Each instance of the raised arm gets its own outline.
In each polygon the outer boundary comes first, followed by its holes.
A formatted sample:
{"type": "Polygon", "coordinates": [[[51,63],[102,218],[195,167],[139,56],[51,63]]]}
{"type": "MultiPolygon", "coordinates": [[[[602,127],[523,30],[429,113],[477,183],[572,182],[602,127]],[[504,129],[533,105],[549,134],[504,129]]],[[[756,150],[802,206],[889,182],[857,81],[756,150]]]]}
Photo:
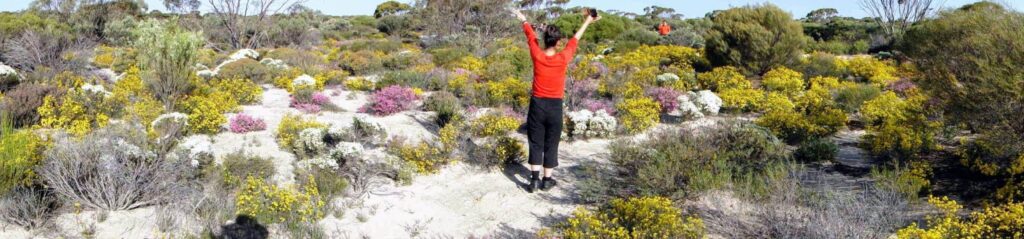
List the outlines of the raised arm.
{"type": "Polygon", "coordinates": [[[578,30],[574,36],[574,38],[578,40],[582,38],[590,24],[596,21],[601,19],[600,15],[595,18],[588,15],[587,15],[582,25],[579,30],[578,30]]]}
{"type": "Polygon", "coordinates": [[[518,9],[511,9],[512,12],[522,23],[523,30],[526,36],[532,58],[533,57],[539,56],[541,51],[537,38],[536,34],[531,25],[527,20],[526,16],[518,9]]]}

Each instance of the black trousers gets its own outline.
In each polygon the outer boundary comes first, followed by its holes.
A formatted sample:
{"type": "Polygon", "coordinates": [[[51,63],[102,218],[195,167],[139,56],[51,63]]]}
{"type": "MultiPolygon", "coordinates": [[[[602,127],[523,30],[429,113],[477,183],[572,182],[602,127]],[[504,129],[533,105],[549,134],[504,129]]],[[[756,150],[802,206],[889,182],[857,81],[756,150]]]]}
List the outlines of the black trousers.
{"type": "Polygon", "coordinates": [[[529,107],[527,118],[527,132],[529,144],[529,156],[528,163],[531,165],[543,165],[544,168],[553,168],[558,166],[558,147],[563,127],[563,99],[557,99],[531,97],[529,107]]]}

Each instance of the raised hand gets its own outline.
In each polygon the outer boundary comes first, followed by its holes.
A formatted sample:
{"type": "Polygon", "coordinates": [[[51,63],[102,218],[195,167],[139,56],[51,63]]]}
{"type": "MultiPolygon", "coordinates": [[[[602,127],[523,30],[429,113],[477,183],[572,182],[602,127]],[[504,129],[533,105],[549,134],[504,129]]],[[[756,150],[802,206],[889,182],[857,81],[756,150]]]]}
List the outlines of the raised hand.
{"type": "Polygon", "coordinates": [[[527,21],[527,17],[518,9],[510,9],[510,10],[520,21],[525,22],[527,21]]]}

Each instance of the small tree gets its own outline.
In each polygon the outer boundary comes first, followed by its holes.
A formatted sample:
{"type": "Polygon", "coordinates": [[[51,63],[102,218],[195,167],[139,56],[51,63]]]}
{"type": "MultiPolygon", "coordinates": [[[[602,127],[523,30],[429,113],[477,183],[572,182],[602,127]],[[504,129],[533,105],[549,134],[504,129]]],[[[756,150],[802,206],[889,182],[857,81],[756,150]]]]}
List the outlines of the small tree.
{"type": "Polygon", "coordinates": [[[773,68],[783,65],[794,63],[798,58],[805,44],[805,38],[801,25],[792,19],[791,15],[783,10],[771,4],[766,5],[739,7],[711,14],[714,25],[706,34],[706,45],[705,49],[708,59],[717,66],[730,65],[740,67],[749,75],[762,74],[773,68]]]}
{"type": "Polygon", "coordinates": [[[149,20],[140,24],[139,28],[134,33],[137,37],[135,48],[144,53],[138,55],[138,61],[140,66],[148,75],[145,83],[163,103],[166,109],[171,110],[177,100],[190,91],[193,86],[189,78],[194,76],[193,69],[198,58],[198,52],[205,40],[201,37],[201,33],[189,32],[174,25],[170,25],[158,20],[149,20]]]}
{"type": "Polygon", "coordinates": [[[388,1],[377,5],[374,13],[374,17],[379,19],[385,16],[394,15],[411,10],[412,8],[410,5],[393,1],[388,1]]]}
{"type": "Polygon", "coordinates": [[[925,19],[933,10],[933,0],[860,0],[860,4],[863,10],[867,12],[881,27],[883,32],[889,37],[889,40],[900,40],[905,32],[915,23],[925,19]]]}

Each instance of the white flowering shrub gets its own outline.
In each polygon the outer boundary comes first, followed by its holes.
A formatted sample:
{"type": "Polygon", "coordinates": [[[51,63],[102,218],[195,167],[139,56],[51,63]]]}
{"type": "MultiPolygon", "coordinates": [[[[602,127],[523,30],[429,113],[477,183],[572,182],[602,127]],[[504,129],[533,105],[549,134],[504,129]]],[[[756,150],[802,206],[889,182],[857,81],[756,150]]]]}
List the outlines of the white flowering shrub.
{"type": "Polygon", "coordinates": [[[261,59],[260,63],[274,69],[279,70],[285,70],[289,69],[289,67],[285,61],[276,59],[267,58],[262,60],[261,59]]]}
{"type": "Polygon", "coordinates": [[[681,79],[680,78],[680,77],[672,73],[666,73],[659,75],[656,77],[656,81],[661,84],[663,85],[675,82],[681,79]]]}
{"type": "Polygon", "coordinates": [[[214,70],[210,70],[206,69],[208,70],[201,70],[196,72],[197,76],[207,79],[213,78],[213,77],[217,76],[218,72],[214,70]]]}
{"type": "Polygon", "coordinates": [[[19,75],[15,69],[0,62],[0,84],[2,84],[6,82],[14,82],[19,80],[20,79],[19,75]]]}
{"type": "Polygon", "coordinates": [[[260,54],[255,50],[251,49],[240,49],[234,53],[229,56],[228,61],[233,61],[242,59],[247,58],[254,59],[254,60],[259,58],[260,54]]]}
{"type": "Polygon", "coordinates": [[[582,110],[578,111],[567,113],[568,121],[566,131],[568,137],[581,138],[610,137],[617,127],[617,123],[616,119],[605,111],[592,112],[588,110],[582,110]]]}
{"type": "Polygon", "coordinates": [[[690,100],[704,112],[708,114],[714,115],[718,114],[723,104],[723,100],[714,93],[709,90],[703,90],[701,91],[688,93],[690,100]]]}
{"type": "Polygon", "coordinates": [[[316,86],[316,79],[308,75],[303,74],[292,81],[292,86],[297,88],[300,86],[316,86]]]}
{"type": "Polygon", "coordinates": [[[319,169],[328,170],[336,170],[340,167],[338,163],[334,158],[325,156],[318,156],[313,158],[301,161],[298,163],[299,167],[309,170],[319,169]]]}
{"type": "Polygon", "coordinates": [[[295,142],[295,152],[297,156],[302,159],[308,159],[317,157],[327,152],[328,146],[325,140],[325,130],[318,128],[309,128],[300,132],[295,142]]]}
{"type": "Polygon", "coordinates": [[[697,119],[705,117],[702,112],[702,108],[697,106],[691,99],[692,98],[688,95],[681,95],[677,98],[679,103],[678,108],[682,116],[692,119],[697,119]]]}
{"type": "Polygon", "coordinates": [[[106,97],[112,95],[112,93],[106,90],[104,86],[102,85],[95,85],[87,83],[86,83],[81,86],[82,91],[87,92],[87,93],[97,95],[101,95],[106,97]]]}

